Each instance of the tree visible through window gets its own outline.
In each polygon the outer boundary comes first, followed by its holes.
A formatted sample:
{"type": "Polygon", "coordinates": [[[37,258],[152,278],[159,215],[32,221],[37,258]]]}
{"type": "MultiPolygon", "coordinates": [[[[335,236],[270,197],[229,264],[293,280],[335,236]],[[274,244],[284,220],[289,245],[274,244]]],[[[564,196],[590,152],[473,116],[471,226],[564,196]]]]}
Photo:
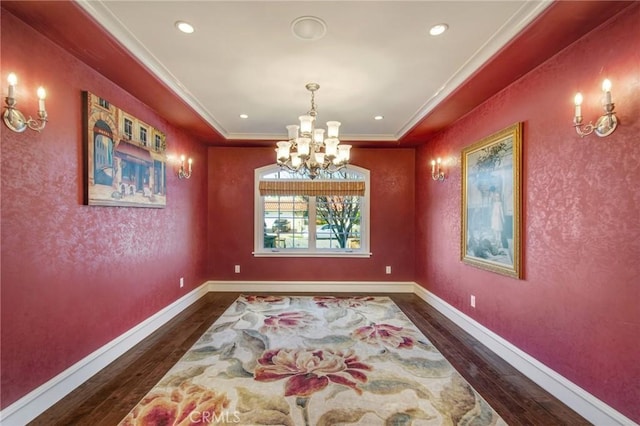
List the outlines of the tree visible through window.
{"type": "Polygon", "coordinates": [[[309,256],[340,255],[369,256],[368,241],[368,170],[353,166],[331,174],[324,173],[313,180],[301,177],[296,173],[281,169],[277,166],[270,166],[256,170],[256,198],[255,255],[298,255],[309,256]]]}
{"type": "Polygon", "coordinates": [[[360,196],[320,196],[316,198],[316,211],[321,223],[325,224],[320,227],[320,230],[326,229],[330,231],[327,236],[331,239],[335,239],[340,248],[351,248],[359,243],[360,209],[360,196]]]}

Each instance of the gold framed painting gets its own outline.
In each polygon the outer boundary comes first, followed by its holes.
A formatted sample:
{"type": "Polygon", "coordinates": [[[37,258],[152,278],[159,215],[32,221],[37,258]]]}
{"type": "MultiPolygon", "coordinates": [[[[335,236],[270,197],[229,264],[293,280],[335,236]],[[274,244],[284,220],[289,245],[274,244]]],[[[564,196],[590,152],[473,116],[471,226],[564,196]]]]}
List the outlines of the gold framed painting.
{"type": "Polygon", "coordinates": [[[462,176],[462,194],[461,259],[464,263],[501,274],[517,278],[522,278],[521,239],[521,155],[523,123],[516,123],[463,149],[461,158],[462,176]]]}
{"type": "Polygon", "coordinates": [[[162,208],[166,207],[166,138],[164,133],[117,107],[107,100],[89,92],[83,92],[84,131],[85,139],[84,143],[85,169],[84,174],[85,204],[96,206],[110,206],[162,208]]]}

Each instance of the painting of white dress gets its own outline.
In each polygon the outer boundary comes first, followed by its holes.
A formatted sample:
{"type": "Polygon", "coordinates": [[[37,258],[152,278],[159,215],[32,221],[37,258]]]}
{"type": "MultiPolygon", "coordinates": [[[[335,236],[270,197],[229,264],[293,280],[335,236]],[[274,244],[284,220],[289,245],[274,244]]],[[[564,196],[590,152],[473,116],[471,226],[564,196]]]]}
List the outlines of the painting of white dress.
{"type": "Polygon", "coordinates": [[[113,105],[109,101],[89,92],[83,92],[85,137],[85,204],[92,205],[165,208],[166,204],[166,149],[165,134],[113,105]]]}
{"type": "Polygon", "coordinates": [[[461,259],[465,263],[510,276],[521,278],[521,259],[520,212],[521,198],[520,167],[522,128],[522,123],[516,123],[464,149],[462,153],[462,218],[461,259]]]}

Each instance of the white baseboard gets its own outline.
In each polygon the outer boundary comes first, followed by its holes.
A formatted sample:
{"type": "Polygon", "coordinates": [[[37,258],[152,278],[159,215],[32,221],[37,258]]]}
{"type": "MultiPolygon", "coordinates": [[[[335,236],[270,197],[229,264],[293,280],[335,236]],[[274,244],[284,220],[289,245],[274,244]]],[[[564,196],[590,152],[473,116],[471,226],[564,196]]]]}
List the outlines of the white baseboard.
{"type": "Polygon", "coordinates": [[[192,304],[208,292],[301,292],[318,293],[325,292],[414,293],[443,314],[507,362],[595,425],[621,425],[628,426],[637,424],[482,325],[414,282],[314,282],[208,281],[91,354],[9,406],[0,412],[0,424],[8,426],[22,426],[35,418],[94,375],[192,304]]]}
{"type": "Polygon", "coordinates": [[[570,381],[476,321],[427,290],[415,283],[414,293],[436,309],[496,354],[558,399],[595,425],[609,426],[618,425],[628,426],[637,424],[605,403],[570,381]]]}
{"type": "Polygon", "coordinates": [[[110,342],[95,351],[64,371],[18,400],[0,412],[0,424],[7,426],[21,426],[26,424],[42,413],[94,375],[151,334],[208,292],[208,286],[206,282],[110,342]]]}
{"type": "Polygon", "coordinates": [[[369,281],[347,281],[343,282],[335,281],[328,282],[320,281],[241,281],[209,281],[209,291],[228,292],[234,291],[243,292],[308,292],[312,293],[331,292],[337,293],[344,292],[387,293],[413,293],[415,282],[391,282],[369,281]]]}

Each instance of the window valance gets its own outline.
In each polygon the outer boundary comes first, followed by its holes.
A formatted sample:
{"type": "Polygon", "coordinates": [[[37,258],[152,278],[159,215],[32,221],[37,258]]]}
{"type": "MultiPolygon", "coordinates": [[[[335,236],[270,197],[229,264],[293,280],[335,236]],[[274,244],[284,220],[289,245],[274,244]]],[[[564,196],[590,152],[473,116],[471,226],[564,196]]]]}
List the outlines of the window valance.
{"type": "Polygon", "coordinates": [[[259,181],[259,191],[261,196],[269,195],[276,196],[291,196],[295,195],[312,196],[365,196],[365,181],[346,181],[342,180],[328,181],[289,181],[285,180],[271,181],[259,181]]]}

